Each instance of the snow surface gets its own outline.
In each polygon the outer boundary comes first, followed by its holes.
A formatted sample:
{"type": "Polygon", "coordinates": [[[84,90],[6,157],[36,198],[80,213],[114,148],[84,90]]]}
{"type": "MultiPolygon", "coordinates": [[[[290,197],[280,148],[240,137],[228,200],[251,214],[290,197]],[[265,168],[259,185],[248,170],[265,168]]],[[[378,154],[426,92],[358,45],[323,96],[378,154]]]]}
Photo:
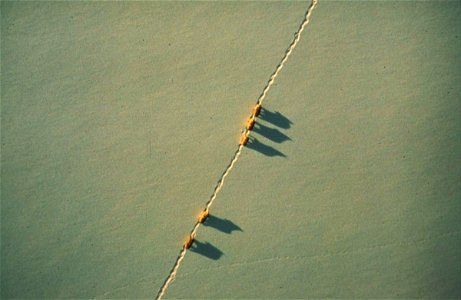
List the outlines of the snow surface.
{"type": "MultiPolygon", "coordinates": [[[[290,43],[309,3],[300,2],[1,2],[1,294],[2,298],[153,298],[168,274],[187,235],[237,147],[240,132],[253,104],[290,43]]],[[[320,2],[301,40],[265,100],[265,110],[257,121],[250,144],[245,149],[212,208],[212,216],[199,231],[195,251],[189,251],[166,298],[407,298],[411,297],[452,298],[461,296],[460,180],[461,176],[460,103],[461,4],[457,1],[427,2],[320,2]]]]}
{"type": "Polygon", "coordinates": [[[270,157],[247,148],[228,180],[212,212],[218,217],[230,220],[243,230],[226,234],[211,227],[206,228],[198,238],[203,242],[208,242],[224,253],[217,261],[190,252],[167,296],[177,298],[404,298],[416,297],[445,298],[459,296],[461,283],[460,180],[461,176],[460,103],[461,98],[460,37],[460,2],[427,3],[415,2],[320,2],[301,41],[266,99],[265,107],[272,112],[279,112],[293,123],[288,128],[262,120],[257,122],[276,130],[291,139],[280,143],[273,139],[274,135],[253,134],[260,142],[277,150],[287,157],[270,157]]]}

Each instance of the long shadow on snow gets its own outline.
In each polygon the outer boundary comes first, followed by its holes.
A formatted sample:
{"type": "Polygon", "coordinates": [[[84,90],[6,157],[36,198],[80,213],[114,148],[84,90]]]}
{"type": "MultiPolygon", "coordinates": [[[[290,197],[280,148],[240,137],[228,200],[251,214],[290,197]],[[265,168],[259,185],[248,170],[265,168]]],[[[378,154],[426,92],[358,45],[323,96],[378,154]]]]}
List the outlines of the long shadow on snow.
{"type": "Polygon", "coordinates": [[[260,118],[272,124],[281,128],[287,129],[291,127],[292,122],[287,118],[279,112],[272,112],[262,107],[261,110],[259,117],[260,118]]]}
{"type": "Polygon", "coordinates": [[[250,137],[247,146],[250,149],[252,149],[261,153],[267,156],[274,157],[272,156],[277,156],[286,157],[286,155],[272,147],[264,144],[260,142],[255,138],[254,137],[250,137]]]}
{"type": "Polygon", "coordinates": [[[258,122],[256,122],[254,128],[253,126],[253,131],[270,140],[276,143],[281,143],[291,139],[286,135],[277,129],[266,126],[258,122]]]}
{"type": "Polygon", "coordinates": [[[223,254],[223,252],[208,242],[201,242],[197,240],[194,240],[194,242],[189,250],[198,254],[202,255],[206,257],[214,260],[218,260],[223,254]]]}
{"type": "Polygon", "coordinates": [[[213,215],[209,215],[205,222],[203,224],[204,226],[208,226],[214,228],[227,234],[230,234],[234,231],[243,231],[240,227],[231,221],[227,219],[222,219],[213,215]]]}

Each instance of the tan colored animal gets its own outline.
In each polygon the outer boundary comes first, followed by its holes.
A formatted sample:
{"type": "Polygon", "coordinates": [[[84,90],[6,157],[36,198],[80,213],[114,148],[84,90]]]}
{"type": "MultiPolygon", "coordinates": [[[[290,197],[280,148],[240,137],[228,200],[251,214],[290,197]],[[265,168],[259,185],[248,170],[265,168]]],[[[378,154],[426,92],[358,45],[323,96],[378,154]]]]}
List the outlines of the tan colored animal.
{"type": "Polygon", "coordinates": [[[198,222],[200,223],[204,223],[207,218],[209,214],[208,210],[206,209],[204,210],[199,214],[198,218],[198,222]]]}
{"type": "Polygon", "coordinates": [[[242,135],[240,139],[240,140],[239,144],[245,146],[247,143],[249,139],[249,131],[245,130],[242,135]]]}
{"type": "Polygon", "coordinates": [[[185,250],[186,249],[189,249],[192,245],[194,241],[194,237],[191,235],[190,234],[184,245],[185,250]]]}
{"type": "Polygon", "coordinates": [[[255,118],[254,113],[249,119],[247,122],[246,127],[247,130],[252,130],[255,123],[255,118]]]}
{"type": "Polygon", "coordinates": [[[261,103],[258,102],[254,107],[253,110],[253,114],[256,118],[259,114],[261,109],[261,103]]]}

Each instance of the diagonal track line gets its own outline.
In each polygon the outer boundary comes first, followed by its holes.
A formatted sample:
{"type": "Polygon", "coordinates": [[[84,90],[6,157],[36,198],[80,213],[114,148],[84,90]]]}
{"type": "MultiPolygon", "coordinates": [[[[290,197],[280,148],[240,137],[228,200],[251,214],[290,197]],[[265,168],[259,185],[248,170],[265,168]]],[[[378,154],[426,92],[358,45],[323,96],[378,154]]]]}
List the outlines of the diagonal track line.
{"type": "MultiPolygon", "coordinates": [[[[156,299],[160,300],[163,296],[169,286],[174,279],[181,263],[184,258],[187,251],[188,247],[184,246],[181,251],[169,275],[165,281],[157,295],[156,299]]],[[[209,201],[207,202],[205,210],[208,211],[224,183],[225,178],[233,167],[235,163],[238,159],[240,155],[244,145],[239,145],[238,149],[235,153],[233,158],[223,174],[216,187],[209,201]]],[[[201,223],[197,221],[194,226],[189,235],[189,237],[194,238],[201,223]]]]}
{"type": "Polygon", "coordinates": [[[258,103],[262,104],[263,101],[267,94],[267,93],[281,70],[299,41],[301,34],[306,26],[310,21],[310,17],[314,9],[318,2],[318,0],[312,0],[310,5],[306,12],[304,19],[296,33],[294,38],[290,45],[287,49],[284,56],[276,68],[274,72],[271,76],[268,82],[264,88],[258,100],[258,103]]]}
{"type": "Polygon", "coordinates": [[[287,49],[282,59],[271,76],[258,99],[252,114],[250,117],[246,127],[243,131],[239,146],[230,162],[218,182],[210,198],[207,202],[204,211],[205,215],[199,216],[199,220],[195,224],[189,235],[189,239],[183,247],[173,267],[165,281],[161,287],[156,297],[157,300],[161,300],[171,283],[174,279],[182,261],[185,257],[187,250],[193,242],[199,227],[208,214],[209,210],[223,186],[225,178],[230,172],[239,158],[240,155],[245,144],[247,143],[249,134],[251,130],[260,108],[268,92],[294,49],[299,42],[301,34],[308,23],[309,23],[311,14],[318,2],[318,0],[313,0],[307,10],[303,21],[296,32],[293,40],[287,49]]]}

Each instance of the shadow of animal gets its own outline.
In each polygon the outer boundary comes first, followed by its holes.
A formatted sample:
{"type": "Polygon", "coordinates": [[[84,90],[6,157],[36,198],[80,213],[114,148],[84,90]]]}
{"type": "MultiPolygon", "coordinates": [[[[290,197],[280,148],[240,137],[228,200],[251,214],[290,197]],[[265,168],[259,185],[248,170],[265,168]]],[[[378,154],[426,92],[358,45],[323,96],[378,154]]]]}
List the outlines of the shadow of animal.
{"type": "Polygon", "coordinates": [[[279,112],[272,112],[262,107],[261,110],[259,117],[264,120],[272,124],[281,128],[287,129],[291,127],[292,122],[287,118],[279,112]]]}
{"type": "Polygon", "coordinates": [[[251,137],[249,141],[246,146],[247,148],[252,149],[261,153],[267,156],[274,157],[272,156],[277,156],[286,157],[286,155],[272,147],[264,144],[260,142],[255,138],[251,137]]]}
{"type": "Polygon", "coordinates": [[[223,252],[208,242],[201,242],[197,240],[193,240],[195,241],[189,249],[191,251],[204,256],[211,259],[216,260],[220,259],[220,258],[223,254],[223,252]]]}
{"type": "Polygon", "coordinates": [[[289,137],[277,129],[266,126],[257,122],[253,128],[253,131],[260,134],[262,136],[276,143],[281,143],[288,140],[292,140],[289,137]]]}
{"type": "Polygon", "coordinates": [[[211,227],[216,229],[227,234],[231,234],[234,231],[239,231],[243,232],[243,230],[237,225],[233,222],[227,219],[222,219],[213,215],[209,215],[205,222],[204,223],[205,226],[211,227]]]}

